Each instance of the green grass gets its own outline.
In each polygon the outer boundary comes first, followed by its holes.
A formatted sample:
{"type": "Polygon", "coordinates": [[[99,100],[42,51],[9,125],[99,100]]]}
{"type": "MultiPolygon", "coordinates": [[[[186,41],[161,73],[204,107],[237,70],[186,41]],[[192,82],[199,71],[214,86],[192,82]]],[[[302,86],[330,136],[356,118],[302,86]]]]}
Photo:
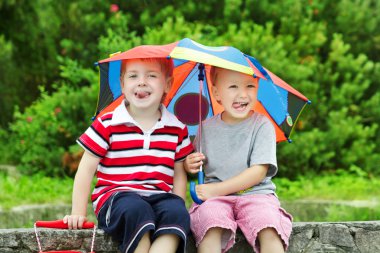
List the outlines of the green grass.
{"type": "MultiPolygon", "coordinates": [[[[281,200],[366,200],[370,201],[379,199],[380,193],[380,178],[371,178],[348,174],[336,175],[304,176],[292,181],[285,178],[275,178],[274,181],[277,187],[277,194],[281,200]]],[[[0,192],[4,193],[0,195],[0,206],[3,208],[9,208],[14,206],[30,204],[59,203],[70,203],[73,182],[73,178],[50,178],[39,175],[27,176],[20,176],[12,177],[0,172],[0,192]]],[[[188,194],[188,199],[190,202],[190,197],[188,194]]]]}
{"type": "Polygon", "coordinates": [[[325,174],[317,176],[308,175],[299,177],[295,180],[291,181],[285,178],[275,178],[274,181],[277,187],[277,193],[280,199],[288,211],[293,214],[294,221],[328,221],[332,222],[341,221],[359,221],[380,220],[380,178],[371,177],[359,170],[350,172],[339,170],[333,174],[325,174]]]}
{"type": "Polygon", "coordinates": [[[15,206],[50,203],[54,204],[69,203],[71,202],[71,196],[73,181],[71,178],[58,178],[60,179],[45,177],[40,175],[11,177],[4,174],[5,173],[0,173],[0,195],[0,206],[4,209],[8,209],[15,206]]]}
{"type": "Polygon", "coordinates": [[[367,175],[357,174],[350,174],[339,170],[337,173],[331,174],[325,174],[318,176],[313,176],[311,175],[298,177],[297,180],[291,181],[285,178],[275,178],[274,181],[277,187],[277,193],[280,199],[285,200],[296,200],[300,199],[307,200],[369,200],[367,201],[377,200],[380,195],[380,178],[372,177],[368,177],[367,175]]]}
{"type": "MultiPolygon", "coordinates": [[[[379,197],[380,195],[380,179],[357,173],[352,174],[345,172],[339,171],[334,174],[326,174],[318,176],[307,175],[298,177],[297,180],[291,180],[284,178],[275,178],[274,181],[277,187],[277,193],[280,199],[284,204],[289,203],[291,204],[298,201],[310,201],[311,204],[306,204],[305,206],[289,205],[284,207],[294,216],[294,221],[327,221],[380,220],[380,214],[379,197]],[[363,201],[370,204],[369,206],[359,207],[355,207],[348,205],[341,205],[339,201],[345,201],[349,204],[353,201],[363,201]],[[319,203],[325,201],[329,203],[319,203]]],[[[73,182],[73,178],[50,178],[39,175],[29,176],[8,176],[0,172],[0,207],[5,210],[13,207],[22,205],[55,204],[71,204],[71,197],[73,182]]],[[[191,199],[188,193],[187,202],[187,207],[191,206],[191,199]]]]}

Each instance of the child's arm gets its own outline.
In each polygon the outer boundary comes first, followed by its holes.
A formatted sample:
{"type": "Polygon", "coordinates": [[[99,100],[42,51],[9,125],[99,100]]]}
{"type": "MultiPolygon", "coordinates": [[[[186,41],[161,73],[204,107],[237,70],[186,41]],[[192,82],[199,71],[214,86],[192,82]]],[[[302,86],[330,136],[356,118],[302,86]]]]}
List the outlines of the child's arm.
{"type": "Polygon", "coordinates": [[[239,174],[225,181],[221,182],[207,184],[197,185],[196,188],[196,192],[199,198],[204,201],[212,197],[229,195],[230,194],[245,190],[261,182],[266,176],[269,166],[270,165],[255,165],[245,170],[239,174]]]}
{"type": "Polygon", "coordinates": [[[181,197],[184,201],[186,200],[187,180],[187,175],[185,170],[184,169],[184,162],[175,162],[174,169],[173,193],[181,197]]]}
{"type": "Polygon", "coordinates": [[[72,211],[71,215],[66,215],[63,220],[64,222],[68,224],[69,229],[73,229],[82,228],[83,223],[87,220],[86,216],[87,210],[88,199],[90,192],[92,180],[100,160],[100,158],[96,157],[89,152],[85,151],[81,159],[74,181],[72,199],[72,211]]]}

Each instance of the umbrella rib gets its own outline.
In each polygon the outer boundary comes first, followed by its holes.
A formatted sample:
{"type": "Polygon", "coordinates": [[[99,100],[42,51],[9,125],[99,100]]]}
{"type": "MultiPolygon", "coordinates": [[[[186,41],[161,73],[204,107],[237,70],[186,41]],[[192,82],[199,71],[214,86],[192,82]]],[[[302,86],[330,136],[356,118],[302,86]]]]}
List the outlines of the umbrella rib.
{"type": "MultiPolygon", "coordinates": [[[[195,75],[196,75],[198,71],[192,71],[186,76],[187,77],[183,79],[185,80],[183,84],[183,85],[180,86],[176,93],[180,92],[181,90],[185,88],[185,87],[190,81],[194,76],[195,75]]],[[[193,68],[194,70],[195,68],[198,64],[197,62],[193,68]]],[[[184,70],[183,72],[185,72],[184,70]]]]}

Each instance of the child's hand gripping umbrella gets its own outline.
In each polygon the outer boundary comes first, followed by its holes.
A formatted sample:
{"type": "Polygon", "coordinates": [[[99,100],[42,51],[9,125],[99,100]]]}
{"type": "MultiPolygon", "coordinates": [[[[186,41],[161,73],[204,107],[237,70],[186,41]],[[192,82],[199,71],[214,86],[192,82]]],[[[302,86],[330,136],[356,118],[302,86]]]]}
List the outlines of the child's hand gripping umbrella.
{"type": "MultiPolygon", "coordinates": [[[[198,204],[202,204],[204,202],[200,199],[199,199],[196,193],[196,188],[195,190],[196,185],[194,181],[191,181],[190,184],[190,194],[194,202],[198,204]]],[[[198,173],[198,184],[203,184],[204,182],[204,173],[201,165],[200,171],[198,173]]]]}

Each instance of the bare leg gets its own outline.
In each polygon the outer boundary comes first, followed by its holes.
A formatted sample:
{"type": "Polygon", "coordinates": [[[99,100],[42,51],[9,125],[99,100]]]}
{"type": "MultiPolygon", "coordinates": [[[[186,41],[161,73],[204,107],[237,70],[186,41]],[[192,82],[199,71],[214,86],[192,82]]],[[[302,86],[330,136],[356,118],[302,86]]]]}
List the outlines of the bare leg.
{"type": "Polygon", "coordinates": [[[151,249],[150,247],[149,253],[163,253],[161,252],[170,253],[175,253],[179,244],[180,240],[180,239],[177,235],[173,234],[165,234],[156,238],[152,244],[151,249]]]}
{"type": "Polygon", "coordinates": [[[271,228],[266,228],[259,232],[258,237],[260,245],[260,252],[263,253],[284,253],[284,247],[282,241],[280,237],[277,233],[275,229],[271,228]]]}
{"type": "Polygon", "coordinates": [[[220,253],[221,251],[221,240],[224,229],[222,228],[210,228],[206,233],[198,248],[198,253],[220,253]]]}
{"type": "Polygon", "coordinates": [[[148,253],[151,246],[150,237],[150,233],[148,232],[144,234],[139,243],[137,247],[134,252],[135,253],[148,253]]]}

